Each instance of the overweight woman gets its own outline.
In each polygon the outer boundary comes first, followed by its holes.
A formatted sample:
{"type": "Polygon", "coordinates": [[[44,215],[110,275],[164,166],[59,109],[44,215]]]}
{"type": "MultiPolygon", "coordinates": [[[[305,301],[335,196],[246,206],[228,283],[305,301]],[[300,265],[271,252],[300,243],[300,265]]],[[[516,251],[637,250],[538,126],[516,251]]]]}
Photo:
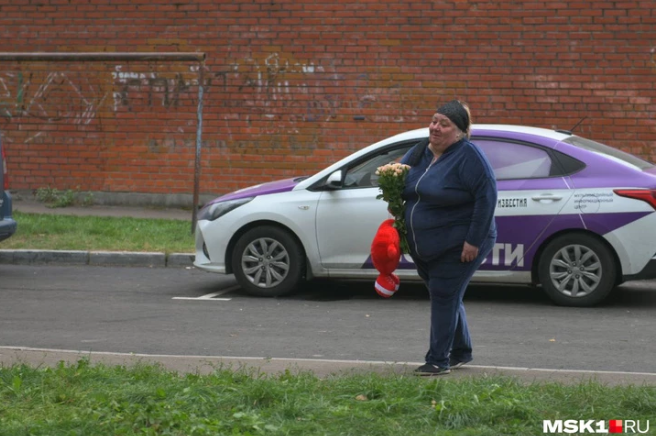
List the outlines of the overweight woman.
{"type": "Polygon", "coordinates": [[[466,289],[473,275],[491,250],[496,240],[496,227],[494,219],[497,191],[494,174],[488,161],[480,149],[469,140],[471,123],[469,109],[456,99],[439,107],[433,116],[429,128],[429,138],[413,147],[404,157],[401,162],[412,166],[406,179],[403,197],[406,203],[405,218],[410,254],[416,264],[417,270],[429,290],[431,307],[430,343],[424,364],[415,370],[415,374],[428,376],[448,374],[451,370],[472,361],[472,347],[463,300],[466,289]]]}

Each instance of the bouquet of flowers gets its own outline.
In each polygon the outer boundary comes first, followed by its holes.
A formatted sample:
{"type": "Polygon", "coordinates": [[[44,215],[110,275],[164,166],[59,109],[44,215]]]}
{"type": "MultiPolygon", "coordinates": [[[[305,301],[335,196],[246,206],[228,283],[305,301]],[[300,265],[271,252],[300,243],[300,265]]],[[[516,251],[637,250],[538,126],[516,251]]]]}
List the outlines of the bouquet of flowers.
{"type": "Polygon", "coordinates": [[[401,197],[405,183],[405,178],[410,168],[408,165],[397,163],[390,163],[377,168],[375,173],[378,177],[378,185],[382,193],[376,196],[377,199],[382,199],[388,203],[388,210],[394,217],[394,226],[399,233],[401,249],[403,253],[409,253],[409,248],[406,234],[407,232],[404,219],[405,205],[401,197]]]}

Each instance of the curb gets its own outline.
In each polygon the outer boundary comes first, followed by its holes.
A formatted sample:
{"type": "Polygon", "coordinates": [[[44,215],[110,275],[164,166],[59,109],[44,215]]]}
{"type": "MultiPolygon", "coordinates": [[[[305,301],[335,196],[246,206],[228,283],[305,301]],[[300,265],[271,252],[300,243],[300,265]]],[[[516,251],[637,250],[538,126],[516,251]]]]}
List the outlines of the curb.
{"type": "Polygon", "coordinates": [[[172,253],[168,254],[159,252],[127,252],[63,250],[0,250],[0,264],[27,265],[78,265],[103,266],[163,267],[192,267],[195,255],[187,253],[172,253]]]}
{"type": "MultiPolygon", "coordinates": [[[[258,372],[270,374],[283,374],[289,371],[294,373],[309,371],[320,377],[368,373],[407,375],[413,377],[412,370],[422,362],[396,362],[352,360],[308,359],[221,356],[171,355],[47,349],[39,348],[0,346],[0,368],[20,364],[26,364],[36,367],[55,367],[63,362],[69,364],[75,364],[81,359],[88,359],[95,364],[128,366],[142,364],[156,364],[180,373],[205,374],[212,374],[218,369],[252,369],[258,372]]],[[[523,383],[548,383],[579,384],[593,381],[609,386],[653,386],[656,382],[656,373],[638,373],[607,371],[590,371],[468,365],[449,373],[448,379],[497,376],[514,378],[523,383]]]]}

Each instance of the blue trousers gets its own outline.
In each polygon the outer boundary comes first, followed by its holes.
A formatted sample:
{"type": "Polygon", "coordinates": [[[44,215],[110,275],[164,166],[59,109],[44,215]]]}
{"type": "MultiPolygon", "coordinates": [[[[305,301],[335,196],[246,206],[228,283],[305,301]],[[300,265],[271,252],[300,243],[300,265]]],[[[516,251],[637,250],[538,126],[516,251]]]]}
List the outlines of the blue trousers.
{"type": "Polygon", "coordinates": [[[496,238],[487,238],[479,248],[479,254],[473,262],[461,262],[462,247],[448,251],[436,259],[426,262],[419,259],[414,259],[419,274],[429,290],[431,305],[430,346],[425,358],[426,363],[449,369],[449,360],[450,356],[458,360],[464,361],[472,359],[472,344],[467,322],[463,299],[467,287],[473,275],[493,248],[496,238]]]}

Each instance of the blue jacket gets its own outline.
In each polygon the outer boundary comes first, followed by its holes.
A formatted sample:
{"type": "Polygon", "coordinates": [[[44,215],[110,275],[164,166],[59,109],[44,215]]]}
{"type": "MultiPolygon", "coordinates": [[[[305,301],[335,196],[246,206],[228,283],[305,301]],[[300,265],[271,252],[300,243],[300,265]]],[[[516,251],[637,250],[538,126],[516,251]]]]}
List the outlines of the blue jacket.
{"type": "Polygon", "coordinates": [[[407,176],[403,196],[406,203],[405,218],[408,242],[412,253],[425,261],[435,259],[449,250],[462,247],[465,241],[478,248],[486,238],[496,238],[496,227],[494,216],[497,198],[497,190],[495,176],[487,159],[478,147],[465,138],[448,147],[433,165],[429,165],[435,155],[425,146],[425,141],[412,148],[402,159],[401,163],[408,163],[416,147],[424,145],[425,149],[419,160],[410,170],[407,176]]]}

